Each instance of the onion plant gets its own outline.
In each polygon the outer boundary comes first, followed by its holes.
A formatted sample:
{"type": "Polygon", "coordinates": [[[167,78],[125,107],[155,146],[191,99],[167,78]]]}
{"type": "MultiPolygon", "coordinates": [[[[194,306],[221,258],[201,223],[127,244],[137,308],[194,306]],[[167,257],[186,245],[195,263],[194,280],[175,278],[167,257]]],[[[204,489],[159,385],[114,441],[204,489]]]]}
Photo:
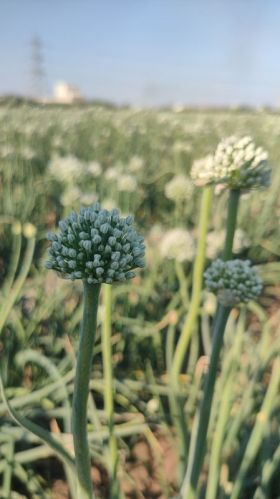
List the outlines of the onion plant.
{"type": "Polygon", "coordinates": [[[267,154],[261,148],[257,148],[250,137],[239,139],[235,137],[230,137],[219,144],[213,157],[209,157],[203,164],[195,165],[191,176],[201,185],[216,184],[219,190],[230,189],[226,230],[226,237],[224,253],[224,260],[216,260],[204,274],[206,285],[209,290],[217,294],[218,306],[213,327],[212,347],[208,372],[204,383],[202,400],[194,420],[189,451],[187,468],[181,491],[182,497],[190,499],[198,497],[198,484],[205,454],[207,433],[209,423],[220,354],[223,344],[223,338],[228,318],[232,308],[240,303],[245,303],[258,297],[262,288],[262,281],[251,266],[250,261],[231,260],[234,235],[236,227],[239,198],[241,193],[251,188],[267,187],[270,180],[270,168],[267,163],[267,154]]]}
{"type": "MultiPolygon", "coordinates": [[[[63,278],[73,280],[82,278],[84,291],[84,306],[79,345],[77,355],[77,363],[73,399],[73,409],[72,426],[78,483],[77,499],[91,499],[93,495],[87,432],[87,406],[89,391],[89,387],[96,331],[98,303],[102,283],[109,285],[115,282],[125,281],[135,276],[134,268],[144,267],[144,250],[143,237],[138,235],[132,227],[133,220],[131,216],[121,218],[117,209],[110,211],[101,209],[98,203],[89,208],[82,208],[78,215],[75,211],[66,219],[59,223],[60,235],[50,234],[49,238],[52,242],[49,252],[50,258],[46,264],[48,268],[53,269],[63,278]]],[[[116,478],[117,452],[115,438],[113,434],[113,423],[111,359],[106,350],[109,344],[109,321],[107,316],[104,328],[104,356],[107,380],[109,384],[106,399],[106,407],[108,414],[108,423],[110,430],[110,447],[113,459],[112,476],[112,499],[118,497],[118,489],[116,489],[116,478]]],[[[109,312],[107,303],[107,315],[109,312]]]]}
{"type": "Polygon", "coordinates": [[[236,111],[232,120],[230,113],[182,113],[88,108],[86,113],[77,107],[71,109],[31,108],[26,104],[22,110],[11,107],[0,111],[0,120],[3,125],[0,153],[1,224],[11,223],[11,239],[6,229],[2,230],[0,273],[2,278],[0,316],[2,381],[0,451],[1,497],[13,497],[20,482],[24,494],[43,498],[51,496],[50,484],[35,462],[55,456],[61,460],[70,496],[86,499],[100,495],[98,485],[92,490],[91,465],[107,468],[106,495],[118,499],[133,474],[124,456],[131,457],[131,448],[140,436],[149,444],[153,458],[147,464],[150,482],[151,468],[164,496],[203,499],[250,497],[264,499],[273,495],[280,460],[279,409],[279,312],[266,307],[277,293],[279,278],[279,228],[271,214],[279,208],[279,171],[268,194],[251,192],[268,185],[270,176],[267,153],[248,137],[230,137],[221,141],[213,154],[195,162],[189,171],[194,154],[205,155],[217,137],[222,137],[226,128],[261,133],[274,157],[278,157],[277,134],[279,119],[278,114],[260,113],[250,120],[248,114],[236,111]],[[41,272],[42,233],[71,210],[93,203],[100,197],[107,211],[96,205],[72,214],[59,224],[60,233],[50,235],[50,256],[47,266],[68,281],[82,281],[83,295],[81,300],[79,284],[58,283],[55,274],[41,272]],[[148,255],[149,271],[130,282],[134,269],[143,265],[143,240],[133,232],[131,217],[121,218],[113,206],[120,206],[124,212],[135,211],[151,242],[148,255]],[[177,454],[178,482],[165,468],[167,440],[177,454]],[[250,244],[241,250],[232,250],[238,226],[249,233],[250,244]],[[209,230],[222,236],[212,255],[208,242],[209,230]],[[265,308],[255,302],[261,290],[261,277],[266,285],[265,308]],[[71,339],[76,333],[80,321],[82,326],[76,355],[71,339]],[[38,222],[37,246],[35,251],[35,227],[24,220],[38,222]],[[35,186],[44,196],[27,196],[35,186]],[[263,263],[256,270],[248,258],[263,263]],[[118,281],[124,281],[123,286],[111,286],[118,281]],[[200,206],[197,210],[197,197],[201,194],[200,206]]]}

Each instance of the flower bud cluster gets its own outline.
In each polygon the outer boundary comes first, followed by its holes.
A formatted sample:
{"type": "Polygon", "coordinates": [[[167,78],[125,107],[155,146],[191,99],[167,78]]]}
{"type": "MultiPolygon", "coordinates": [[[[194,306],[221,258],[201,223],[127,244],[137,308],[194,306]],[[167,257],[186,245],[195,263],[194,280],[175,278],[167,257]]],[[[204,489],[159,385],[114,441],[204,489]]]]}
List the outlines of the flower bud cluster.
{"type": "Polygon", "coordinates": [[[221,184],[232,189],[248,189],[253,188],[266,187],[270,185],[271,169],[267,162],[268,156],[267,152],[262,148],[256,146],[251,137],[247,136],[240,138],[234,136],[230,136],[219,143],[215,153],[211,160],[209,159],[207,163],[194,163],[191,175],[194,181],[198,185],[204,185],[212,183],[217,184],[221,184]]]}
{"type": "Polygon", "coordinates": [[[205,281],[207,289],[217,295],[218,301],[225,306],[233,306],[241,302],[245,303],[258,297],[262,290],[262,281],[255,270],[251,266],[251,262],[248,260],[242,260],[238,259],[226,261],[222,261],[221,259],[216,259],[210,266],[204,274],[205,281]]]}
{"type": "Polygon", "coordinates": [[[221,141],[216,150],[214,157],[214,176],[216,180],[221,181],[232,188],[248,188],[267,187],[270,183],[270,176],[271,170],[267,163],[268,155],[264,149],[256,146],[251,137],[247,136],[240,138],[232,136],[221,141]]]}
{"type": "Polygon", "coordinates": [[[66,279],[85,279],[89,283],[111,283],[115,281],[125,281],[135,276],[133,269],[144,266],[144,258],[145,252],[144,239],[132,228],[133,220],[132,216],[121,218],[117,209],[110,211],[102,209],[97,203],[88,208],[81,208],[80,213],[72,212],[69,217],[59,223],[60,232],[58,235],[51,233],[47,236],[52,243],[49,250],[50,259],[45,263],[47,268],[56,270],[60,276],[66,279]]]}
{"type": "Polygon", "coordinates": [[[194,161],[194,162],[191,169],[190,175],[194,183],[198,186],[204,186],[208,184],[213,182],[213,155],[209,155],[205,157],[194,161]]]}

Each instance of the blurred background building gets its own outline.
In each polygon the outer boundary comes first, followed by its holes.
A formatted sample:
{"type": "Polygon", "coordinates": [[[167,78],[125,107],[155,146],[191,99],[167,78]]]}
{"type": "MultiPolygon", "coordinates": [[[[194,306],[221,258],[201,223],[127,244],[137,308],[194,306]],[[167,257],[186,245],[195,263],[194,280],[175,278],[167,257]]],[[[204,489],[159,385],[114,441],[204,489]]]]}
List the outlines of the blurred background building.
{"type": "Polygon", "coordinates": [[[80,90],[75,86],[69,84],[65,82],[58,82],[54,87],[54,98],[55,102],[69,104],[77,102],[81,102],[83,99],[80,90]]]}

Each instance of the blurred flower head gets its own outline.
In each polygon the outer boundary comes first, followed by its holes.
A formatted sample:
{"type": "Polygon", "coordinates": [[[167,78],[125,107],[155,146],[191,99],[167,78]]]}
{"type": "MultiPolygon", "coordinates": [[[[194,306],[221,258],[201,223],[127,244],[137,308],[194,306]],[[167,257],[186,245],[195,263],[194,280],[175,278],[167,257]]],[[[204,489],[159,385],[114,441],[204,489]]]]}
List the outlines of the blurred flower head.
{"type": "Polygon", "coordinates": [[[62,157],[58,156],[54,156],[50,161],[48,167],[49,173],[59,181],[62,182],[75,183],[85,172],[85,164],[80,160],[74,156],[70,155],[71,156],[66,156],[62,157]]]}
{"type": "Polygon", "coordinates": [[[106,180],[110,181],[114,181],[115,180],[119,177],[120,173],[118,169],[115,167],[111,167],[107,169],[104,175],[106,180]]]}
{"type": "Polygon", "coordinates": [[[192,196],[194,188],[192,183],[189,178],[184,175],[180,174],[173,177],[165,186],[165,194],[167,198],[176,202],[180,202],[190,200],[192,196]]]}
{"type": "MultiPolygon", "coordinates": [[[[206,253],[207,258],[212,260],[216,258],[222,252],[225,240],[225,230],[223,229],[221,230],[215,230],[211,231],[207,234],[206,253]]],[[[240,253],[246,249],[250,246],[250,240],[246,233],[241,229],[237,228],[234,235],[233,248],[233,253],[240,253]]]]}
{"type": "Polygon", "coordinates": [[[129,171],[133,173],[136,173],[143,169],[144,164],[144,160],[142,157],[135,155],[133,156],[132,156],[129,162],[128,167],[129,171]]]}
{"type": "Polygon", "coordinates": [[[88,173],[94,177],[97,177],[101,175],[102,171],[102,169],[100,163],[96,161],[92,161],[87,164],[87,173],[88,173]]]}
{"type": "Polygon", "coordinates": [[[180,262],[187,261],[192,261],[194,257],[195,253],[195,245],[193,237],[189,231],[179,228],[168,230],[162,238],[160,245],[160,253],[163,258],[170,259],[174,259],[180,262]]]}
{"type": "Polygon", "coordinates": [[[135,191],[137,187],[137,183],[136,179],[133,175],[127,174],[123,174],[119,176],[118,175],[117,183],[118,189],[123,192],[133,192],[135,191]]]}
{"type": "Polygon", "coordinates": [[[70,207],[74,205],[78,202],[81,197],[81,192],[79,188],[74,186],[70,186],[65,188],[65,190],[61,196],[60,201],[62,205],[66,207],[70,207]]]}

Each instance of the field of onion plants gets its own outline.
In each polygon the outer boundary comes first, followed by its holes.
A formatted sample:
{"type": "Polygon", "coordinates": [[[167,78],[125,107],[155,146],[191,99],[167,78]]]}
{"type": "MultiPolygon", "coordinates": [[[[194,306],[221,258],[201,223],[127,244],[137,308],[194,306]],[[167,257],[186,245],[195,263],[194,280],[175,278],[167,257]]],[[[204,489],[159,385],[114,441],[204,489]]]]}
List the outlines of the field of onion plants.
{"type": "Polygon", "coordinates": [[[30,498],[113,499],[135,498],[188,499],[276,499],[280,497],[280,169],[280,115],[269,111],[227,110],[220,111],[120,109],[98,105],[56,106],[4,101],[0,105],[0,423],[0,497],[4,499],[30,498]]]}

